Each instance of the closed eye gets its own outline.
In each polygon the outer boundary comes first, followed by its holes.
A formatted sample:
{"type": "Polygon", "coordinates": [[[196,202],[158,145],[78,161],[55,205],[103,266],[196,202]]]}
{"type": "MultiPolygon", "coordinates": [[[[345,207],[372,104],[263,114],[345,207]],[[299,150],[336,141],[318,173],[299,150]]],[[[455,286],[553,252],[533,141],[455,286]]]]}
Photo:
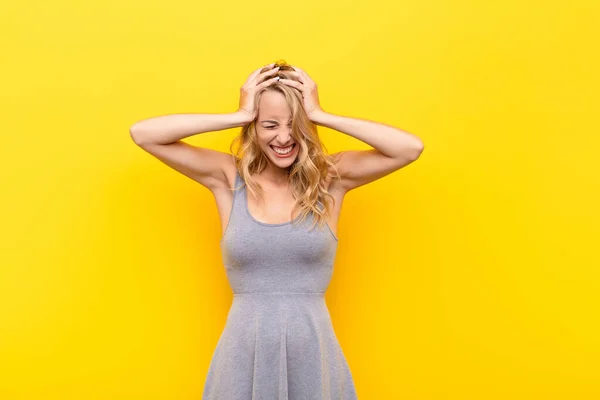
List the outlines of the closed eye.
{"type": "MultiPolygon", "coordinates": [[[[275,126],[265,126],[266,129],[271,129],[277,127],[275,126]]],[[[292,127],[291,123],[290,125],[287,126],[291,128],[292,127]]]]}

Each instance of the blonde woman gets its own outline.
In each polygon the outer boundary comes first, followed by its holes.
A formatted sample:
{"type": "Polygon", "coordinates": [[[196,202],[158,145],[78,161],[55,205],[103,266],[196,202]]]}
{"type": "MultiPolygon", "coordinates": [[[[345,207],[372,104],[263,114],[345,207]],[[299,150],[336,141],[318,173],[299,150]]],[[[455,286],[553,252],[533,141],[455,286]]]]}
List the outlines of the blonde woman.
{"type": "Polygon", "coordinates": [[[417,160],[423,150],[423,143],[416,136],[388,125],[331,114],[320,108],[316,84],[305,71],[281,60],[254,71],[243,85],[238,111],[227,114],[175,114],[151,118],[135,123],[129,131],[136,144],[169,166],[206,187],[213,193],[222,222],[221,249],[228,279],[233,291],[233,300],[226,323],[213,354],[203,392],[203,400],[301,399],[348,400],[357,398],[352,375],[334,331],[324,297],[331,278],[338,240],[336,227],[345,193],[385,176],[417,160]],[[232,144],[230,154],[190,145],[180,140],[193,135],[241,126],[241,131],[232,144]],[[369,144],[374,149],[327,154],[317,132],[317,124],[336,130],[369,144]]]}

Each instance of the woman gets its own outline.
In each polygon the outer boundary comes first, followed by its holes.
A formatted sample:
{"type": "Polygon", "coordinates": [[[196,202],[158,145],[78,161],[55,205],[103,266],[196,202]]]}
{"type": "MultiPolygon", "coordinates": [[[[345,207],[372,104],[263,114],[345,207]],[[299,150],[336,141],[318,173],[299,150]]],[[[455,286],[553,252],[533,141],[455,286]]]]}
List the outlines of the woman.
{"type": "Polygon", "coordinates": [[[327,113],[320,106],[315,82],[301,69],[281,60],[253,72],[242,87],[239,109],[231,114],[178,114],[155,117],[134,124],[130,131],[135,143],[164,163],[208,188],[214,195],[221,218],[222,230],[221,249],[228,279],[234,293],[226,324],[213,354],[204,389],[203,399],[235,400],[270,399],[356,399],[357,395],[350,370],[333,329],[324,296],[332,275],[337,243],[336,228],[344,195],[351,190],[380,178],[416,160],[423,150],[423,144],[416,136],[387,125],[327,113]],[[199,133],[226,129],[242,126],[234,155],[187,144],[180,139],[199,133]],[[371,145],[374,149],[363,151],[348,151],[327,155],[318,137],[316,124],[340,131],[371,145]]]}

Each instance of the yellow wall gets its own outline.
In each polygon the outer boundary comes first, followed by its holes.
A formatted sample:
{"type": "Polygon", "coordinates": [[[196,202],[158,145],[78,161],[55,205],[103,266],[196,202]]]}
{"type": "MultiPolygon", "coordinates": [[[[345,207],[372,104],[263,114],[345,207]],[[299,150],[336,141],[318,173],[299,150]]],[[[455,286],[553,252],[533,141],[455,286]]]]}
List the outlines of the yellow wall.
{"type": "MultiPolygon", "coordinates": [[[[417,163],[347,195],[339,226],[339,252],[327,300],[336,332],[352,370],[360,399],[591,399],[600,397],[600,251],[599,106],[598,1],[500,1],[362,2],[312,1],[299,2],[13,2],[0,12],[2,141],[0,148],[2,190],[0,214],[0,399],[199,399],[210,360],[232,299],[218,250],[220,224],[211,192],[169,169],[134,145],[129,136],[128,126],[145,117],[171,113],[236,111],[240,86],[253,69],[282,58],[306,70],[318,84],[323,108],[329,112],[386,122],[420,136],[426,149],[417,163]]],[[[190,143],[226,151],[238,129],[193,136],[190,143]]],[[[328,150],[367,149],[366,145],[337,131],[320,129],[328,150]]]]}

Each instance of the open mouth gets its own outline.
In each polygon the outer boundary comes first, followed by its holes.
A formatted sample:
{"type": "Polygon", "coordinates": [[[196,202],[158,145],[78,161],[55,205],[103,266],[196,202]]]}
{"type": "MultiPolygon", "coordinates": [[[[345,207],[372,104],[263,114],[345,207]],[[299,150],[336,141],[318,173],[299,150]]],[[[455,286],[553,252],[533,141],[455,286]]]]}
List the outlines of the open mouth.
{"type": "Polygon", "coordinates": [[[296,147],[296,143],[284,148],[271,145],[269,146],[278,157],[285,157],[291,155],[294,151],[296,147]]]}

